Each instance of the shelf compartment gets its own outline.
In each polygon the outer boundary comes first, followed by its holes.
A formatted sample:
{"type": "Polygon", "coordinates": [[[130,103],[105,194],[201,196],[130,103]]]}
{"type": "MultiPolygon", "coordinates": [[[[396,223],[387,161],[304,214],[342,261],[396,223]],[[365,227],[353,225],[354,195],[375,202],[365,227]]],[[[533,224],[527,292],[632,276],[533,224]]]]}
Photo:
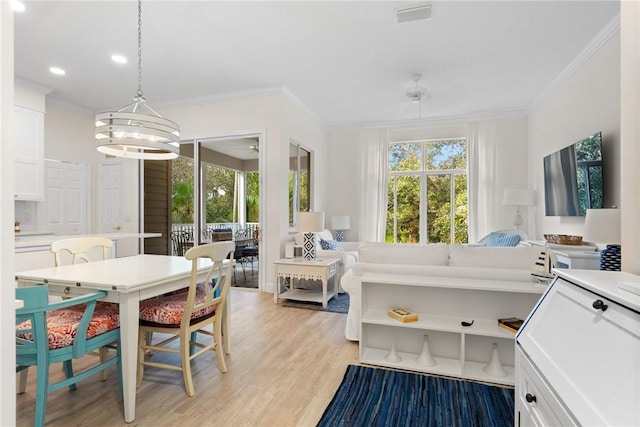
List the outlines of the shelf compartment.
{"type": "Polygon", "coordinates": [[[415,362],[419,354],[397,351],[403,361],[396,363],[387,361],[385,358],[390,349],[366,348],[360,358],[361,363],[387,367],[421,372],[426,373],[432,373],[449,376],[460,377],[462,373],[461,365],[459,360],[455,358],[451,358],[434,356],[437,364],[431,367],[425,367],[415,362]]]}
{"type": "Polygon", "coordinates": [[[515,385],[515,371],[514,367],[503,365],[503,367],[508,374],[506,377],[498,377],[489,375],[484,372],[484,368],[488,363],[484,363],[471,361],[465,361],[464,366],[464,372],[462,375],[463,378],[480,381],[483,381],[513,386],[515,385]]]}
{"type": "Polygon", "coordinates": [[[460,316],[455,316],[437,315],[422,313],[418,313],[418,321],[405,323],[400,322],[388,316],[387,311],[378,309],[368,309],[362,316],[363,323],[414,329],[420,329],[426,331],[442,331],[472,335],[487,336],[514,340],[515,334],[498,326],[497,319],[478,319],[464,318],[460,316]],[[473,325],[465,327],[460,324],[462,320],[467,321],[474,320],[473,325]]]}
{"type": "MultiPolygon", "coordinates": [[[[306,301],[313,302],[322,303],[322,290],[292,289],[279,294],[278,299],[287,299],[301,301],[306,301]]],[[[328,301],[335,296],[335,292],[327,292],[327,301],[328,301]]]]}

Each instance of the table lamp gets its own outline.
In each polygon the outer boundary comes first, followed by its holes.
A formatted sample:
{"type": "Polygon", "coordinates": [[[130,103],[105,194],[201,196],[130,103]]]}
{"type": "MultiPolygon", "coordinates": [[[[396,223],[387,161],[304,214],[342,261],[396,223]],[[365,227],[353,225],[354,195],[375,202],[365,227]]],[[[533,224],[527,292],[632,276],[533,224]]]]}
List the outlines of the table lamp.
{"type": "Polygon", "coordinates": [[[600,270],[617,271],[621,271],[621,226],[620,213],[619,209],[613,208],[605,208],[601,209],[587,209],[586,213],[585,224],[583,235],[583,239],[592,243],[599,243],[607,246],[600,251],[600,270]]]}
{"type": "Polygon", "coordinates": [[[513,224],[517,230],[522,225],[523,221],[520,211],[521,206],[534,206],[534,193],[532,189],[510,188],[506,188],[504,192],[503,205],[508,206],[516,206],[516,210],[513,219],[513,224]]]}
{"type": "Polygon", "coordinates": [[[304,233],[303,242],[303,257],[308,260],[313,260],[316,256],[315,233],[318,232],[323,231],[324,227],[324,212],[297,212],[296,225],[298,231],[304,233]]]}
{"type": "Polygon", "coordinates": [[[330,221],[331,225],[331,229],[335,230],[335,237],[336,241],[340,242],[344,241],[345,231],[350,229],[350,216],[333,216],[330,221]]]}

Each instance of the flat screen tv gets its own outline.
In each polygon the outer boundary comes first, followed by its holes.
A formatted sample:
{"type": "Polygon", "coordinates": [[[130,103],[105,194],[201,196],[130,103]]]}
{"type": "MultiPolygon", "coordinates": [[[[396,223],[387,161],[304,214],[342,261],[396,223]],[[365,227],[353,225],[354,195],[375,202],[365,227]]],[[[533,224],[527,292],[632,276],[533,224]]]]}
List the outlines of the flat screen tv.
{"type": "Polygon", "coordinates": [[[576,143],[544,157],[544,182],[545,212],[547,216],[585,216],[587,209],[603,208],[603,174],[602,151],[602,133],[598,132],[576,143]]]}

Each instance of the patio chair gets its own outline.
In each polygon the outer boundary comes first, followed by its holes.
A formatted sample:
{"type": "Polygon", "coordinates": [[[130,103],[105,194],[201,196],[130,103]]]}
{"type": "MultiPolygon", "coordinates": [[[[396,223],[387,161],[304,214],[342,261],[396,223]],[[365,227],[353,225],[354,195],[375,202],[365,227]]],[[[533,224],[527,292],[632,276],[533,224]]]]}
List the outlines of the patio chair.
{"type": "Polygon", "coordinates": [[[187,231],[179,230],[177,231],[173,231],[170,233],[170,237],[172,244],[172,251],[174,256],[184,256],[187,250],[194,246],[192,234],[187,231]]]}

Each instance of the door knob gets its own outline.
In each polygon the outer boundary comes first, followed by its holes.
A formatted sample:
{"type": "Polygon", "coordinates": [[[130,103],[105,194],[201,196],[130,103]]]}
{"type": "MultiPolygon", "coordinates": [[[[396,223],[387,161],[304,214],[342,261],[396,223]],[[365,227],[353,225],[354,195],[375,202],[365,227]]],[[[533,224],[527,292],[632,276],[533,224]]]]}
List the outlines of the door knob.
{"type": "Polygon", "coordinates": [[[526,401],[529,403],[536,402],[537,400],[536,396],[529,393],[528,392],[525,396],[526,401]]]}

